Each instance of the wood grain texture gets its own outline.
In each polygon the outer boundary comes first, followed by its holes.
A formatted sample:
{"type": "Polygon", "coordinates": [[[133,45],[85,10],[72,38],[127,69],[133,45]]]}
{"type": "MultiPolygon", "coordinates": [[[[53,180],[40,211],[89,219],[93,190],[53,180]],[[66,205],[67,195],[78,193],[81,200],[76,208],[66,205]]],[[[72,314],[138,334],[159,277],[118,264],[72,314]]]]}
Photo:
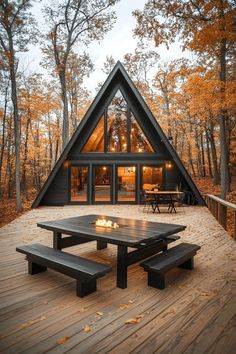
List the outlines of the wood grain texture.
{"type": "Polygon", "coordinates": [[[67,219],[57,220],[36,223],[38,226],[45,229],[64,234],[88,238],[88,240],[101,240],[106,241],[112,244],[134,246],[142,242],[151,242],[184,230],[187,226],[170,223],[151,222],[117,217],[109,217],[112,221],[117,223],[121,226],[116,229],[107,228],[94,225],[97,219],[108,219],[107,215],[103,214],[103,215],[90,214],[85,216],[75,217],[67,219]]]}
{"type": "Polygon", "coordinates": [[[167,273],[167,288],[161,291],[147,286],[147,275],[137,263],[128,269],[128,288],[124,290],[116,288],[116,245],[108,245],[107,249],[97,250],[95,241],[67,248],[67,252],[109,265],[113,269],[106,277],[99,279],[96,292],[82,299],[75,296],[75,281],[68,276],[52,271],[31,276],[27,274],[27,264],[20,253],[14,252],[17,245],[37,243],[52,246],[52,232],[37,227],[37,222],[101,213],[101,206],[46,207],[33,210],[0,229],[0,267],[1,271],[0,296],[0,351],[7,354],[12,353],[39,353],[114,353],[169,353],[233,353],[236,346],[236,276],[235,272],[236,244],[227,234],[205,207],[181,207],[177,214],[145,214],[136,206],[103,206],[102,212],[110,216],[127,217],[135,219],[142,219],[141,223],[152,222],[172,223],[188,226],[180,233],[181,237],[176,243],[184,242],[197,244],[202,247],[195,257],[195,268],[191,272],[181,269],[175,269],[167,273]],[[133,325],[125,322],[131,319],[137,320],[133,325]],[[62,345],[59,340],[64,337],[68,338],[62,345]],[[91,330],[85,331],[87,325],[91,330]]]}

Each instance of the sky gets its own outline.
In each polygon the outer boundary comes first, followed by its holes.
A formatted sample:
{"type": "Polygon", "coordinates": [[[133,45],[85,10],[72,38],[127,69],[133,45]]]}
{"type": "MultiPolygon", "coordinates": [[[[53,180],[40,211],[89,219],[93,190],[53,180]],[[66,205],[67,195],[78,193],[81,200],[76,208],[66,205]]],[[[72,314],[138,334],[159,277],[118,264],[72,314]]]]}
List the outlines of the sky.
{"type": "MultiPolygon", "coordinates": [[[[116,12],[117,20],[112,30],[105,34],[105,38],[100,42],[96,41],[92,42],[87,48],[84,48],[90,55],[95,67],[95,69],[88,78],[85,79],[85,86],[94,94],[99,82],[104,82],[107,76],[101,71],[107,55],[112,55],[116,61],[118,60],[122,61],[125,53],[133,53],[137,45],[138,39],[133,37],[133,31],[136,25],[136,21],[131,12],[136,9],[140,9],[142,10],[145,4],[145,0],[122,0],[116,4],[113,8],[116,12]]],[[[42,58],[42,54],[38,45],[31,47],[29,52],[22,55],[23,60],[22,61],[24,66],[29,72],[33,72],[33,71],[45,73],[40,66],[40,62],[42,58]]],[[[168,61],[185,56],[190,57],[189,53],[183,53],[178,42],[177,42],[168,50],[163,46],[155,49],[159,53],[161,62],[168,61]]],[[[43,16],[41,12],[41,8],[46,1],[37,1],[32,11],[40,27],[45,25],[43,16]]],[[[150,49],[154,49],[154,48],[150,42],[150,49]]]]}

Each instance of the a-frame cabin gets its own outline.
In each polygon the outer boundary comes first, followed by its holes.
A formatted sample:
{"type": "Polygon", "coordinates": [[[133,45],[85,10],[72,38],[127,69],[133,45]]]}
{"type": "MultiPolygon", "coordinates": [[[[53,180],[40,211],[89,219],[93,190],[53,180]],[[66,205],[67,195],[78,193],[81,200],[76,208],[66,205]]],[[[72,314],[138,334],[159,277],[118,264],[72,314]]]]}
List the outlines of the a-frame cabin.
{"type": "Polygon", "coordinates": [[[128,203],[139,204],[142,189],[180,190],[184,190],[192,197],[185,200],[200,205],[205,205],[204,201],[177,154],[120,62],[117,63],[88,110],[71,139],[65,148],[32,206],[49,205],[84,204],[107,203],[115,204],[128,203]]]}

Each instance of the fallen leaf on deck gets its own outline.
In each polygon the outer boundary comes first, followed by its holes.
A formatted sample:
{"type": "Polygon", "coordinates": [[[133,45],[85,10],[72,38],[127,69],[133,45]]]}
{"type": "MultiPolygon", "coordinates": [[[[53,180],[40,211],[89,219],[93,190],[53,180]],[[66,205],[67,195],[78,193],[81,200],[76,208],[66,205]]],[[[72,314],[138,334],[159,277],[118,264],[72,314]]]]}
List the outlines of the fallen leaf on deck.
{"type": "Polygon", "coordinates": [[[21,325],[20,324],[20,329],[24,329],[27,328],[36,323],[43,320],[45,320],[48,318],[45,316],[41,316],[40,318],[33,320],[29,320],[28,322],[24,323],[21,325]]]}
{"type": "Polygon", "coordinates": [[[20,329],[24,329],[29,327],[38,321],[34,320],[31,320],[27,322],[22,324],[21,326],[20,324],[20,329]]]}
{"type": "Polygon", "coordinates": [[[138,319],[145,317],[144,316],[144,314],[141,314],[136,317],[138,319]]]}
{"type": "Polygon", "coordinates": [[[128,302],[132,304],[133,302],[134,304],[134,300],[129,300],[128,302]]]}
{"type": "Polygon", "coordinates": [[[48,318],[45,316],[41,316],[40,318],[41,322],[42,320],[46,320],[48,318]]]}
{"type": "Polygon", "coordinates": [[[65,336],[61,338],[60,337],[57,341],[57,344],[63,344],[69,339],[71,338],[69,336],[65,336]]]}
{"type": "Polygon", "coordinates": [[[121,304],[120,303],[119,308],[123,310],[124,309],[125,309],[129,308],[129,305],[127,304],[121,304]]]}
{"type": "Polygon", "coordinates": [[[170,310],[163,314],[162,318],[164,318],[170,314],[175,314],[175,310],[173,309],[171,310],[170,310]]]}
{"type": "Polygon", "coordinates": [[[85,325],[82,329],[82,331],[86,333],[91,331],[92,329],[89,325],[85,325]]]}
{"type": "Polygon", "coordinates": [[[99,316],[103,316],[103,312],[102,312],[99,311],[95,313],[99,316]]]}
{"type": "Polygon", "coordinates": [[[203,296],[210,296],[211,294],[210,293],[206,291],[202,291],[201,294],[203,296]]]}
{"type": "Polygon", "coordinates": [[[136,318],[131,318],[127,320],[124,322],[127,324],[136,324],[140,323],[140,319],[136,318]]]}

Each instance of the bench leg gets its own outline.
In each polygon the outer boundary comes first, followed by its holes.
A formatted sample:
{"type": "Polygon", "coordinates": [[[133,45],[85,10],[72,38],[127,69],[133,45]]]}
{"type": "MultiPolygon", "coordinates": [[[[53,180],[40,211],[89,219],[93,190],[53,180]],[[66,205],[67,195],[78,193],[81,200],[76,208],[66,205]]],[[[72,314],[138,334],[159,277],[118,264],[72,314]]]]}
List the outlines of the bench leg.
{"type": "Polygon", "coordinates": [[[194,267],[194,257],[191,257],[191,258],[180,265],[178,267],[186,269],[188,269],[192,270],[194,267]]]}
{"type": "Polygon", "coordinates": [[[153,272],[149,271],[148,274],[148,285],[152,287],[154,287],[160,289],[164,289],[165,287],[165,277],[163,273],[158,274],[158,273],[153,272]]]}
{"type": "Polygon", "coordinates": [[[101,240],[97,241],[97,250],[101,250],[107,248],[107,243],[103,241],[99,241],[101,240]]]}
{"type": "Polygon", "coordinates": [[[83,282],[77,279],[76,284],[76,292],[77,296],[82,297],[83,297],[92,293],[96,291],[96,279],[88,282],[83,282]]]}
{"type": "Polygon", "coordinates": [[[47,267],[45,267],[43,266],[30,261],[28,261],[28,273],[32,275],[46,271],[47,271],[47,267]]]}

